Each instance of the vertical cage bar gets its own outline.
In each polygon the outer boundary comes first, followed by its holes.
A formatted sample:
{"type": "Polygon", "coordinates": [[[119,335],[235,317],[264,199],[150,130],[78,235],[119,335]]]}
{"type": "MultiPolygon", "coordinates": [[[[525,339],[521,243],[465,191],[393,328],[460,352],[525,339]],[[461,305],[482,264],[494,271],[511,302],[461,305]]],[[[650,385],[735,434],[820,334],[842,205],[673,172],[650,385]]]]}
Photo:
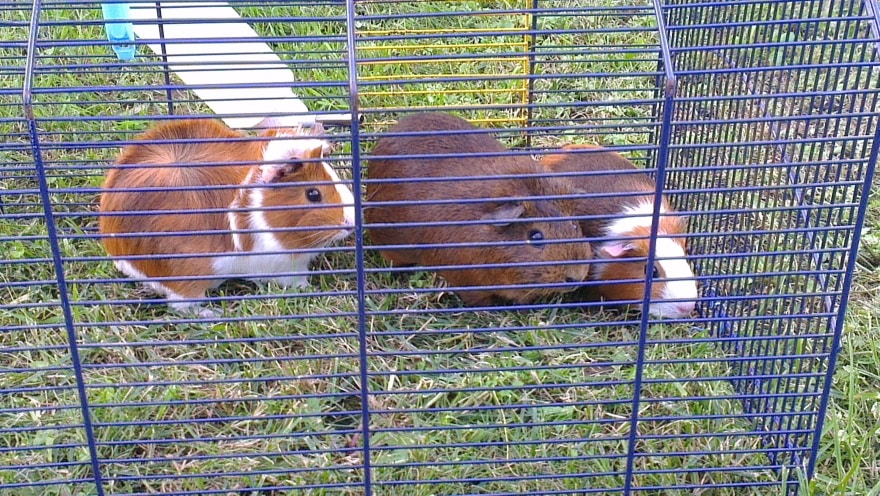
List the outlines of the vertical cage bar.
{"type": "MultiPolygon", "coordinates": [[[[819,453],[824,425],[825,415],[827,411],[837,359],[840,353],[840,344],[848,302],[856,267],[861,235],[864,226],[869,205],[870,193],[880,149],[880,127],[876,127],[860,194],[852,236],[850,242],[841,290],[840,301],[836,314],[832,316],[833,326],[832,348],[829,353],[815,425],[806,468],[805,480],[811,480],[815,471],[817,454],[819,453]]],[[[877,39],[880,34],[880,11],[872,0],[865,0],[866,10],[873,18],[870,24],[872,36],[877,39]]],[[[877,76],[874,77],[875,87],[879,85],[877,76]]],[[[879,50],[875,50],[873,58],[877,58],[879,50]]]]}
{"type": "Polygon", "coordinates": [[[847,255],[848,259],[844,273],[844,279],[841,290],[840,303],[838,310],[833,317],[834,321],[832,342],[833,346],[829,354],[815,427],[812,437],[805,477],[806,480],[811,480],[814,474],[817,456],[821,445],[825,416],[830,398],[836,362],[840,352],[840,342],[843,330],[844,321],[856,265],[861,235],[866,218],[870,196],[870,189],[873,182],[880,145],[880,126],[874,134],[870,157],[866,169],[850,246],[847,255]]]}
{"type": "MultiPolygon", "coordinates": [[[[661,0],[654,0],[653,5],[661,51],[661,57],[665,79],[663,108],[656,167],[656,181],[657,187],[654,192],[652,217],[646,267],[653,267],[655,260],[655,248],[659,229],[660,209],[666,177],[666,166],[669,153],[675,96],[677,84],[672,62],[670,47],[663,15],[661,0]]],[[[629,433],[623,494],[627,496],[632,495],[638,435],[639,411],[643,385],[644,370],[646,366],[646,352],[648,328],[650,316],[648,311],[652,297],[653,272],[646,269],[646,282],[640,318],[637,356],[635,364],[635,375],[633,383],[633,399],[629,433]]]]}
{"type": "MultiPolygon", "coordinates": [[[[527,92],[528,90],[527,101],[527,110],[526,108],[527,118],[526,127],[530,129],[533,125],[534,109],[534,94],[535,72],[536,63],[535,56],[536,45],[538,25],[538,14],[539,0],[532,0],[531,5],[530,25],[531,33],[528,35],[529,39],[529,54],[527,92]]],[[[532,148],[532,132],[526,132],[526,147],[532,148]]]]}
{"type": "MultiPolygon", "coordinates": [[[[203,106],[174,82],[162,53],[137,67],[102,63],[108,53],[90,50],[94,35],[54,36],[80,20],[55,16],[57,4],[23,4],[21,49],[13,64],[28,62],[27,85],[12,86],[14,113],[25,109],[7,147],[25,166],[10,162],[11,192],[0,192],[0,214],[6,202],[7,239],[14,241],[17,218],[33,219],[41,273],[12,277],[13,285],[46,287],[52,318],[22,318],[47,331],[53,341],[23,340],[20,352],[45,349],[61,360],[62,381],[14,385],[9,392],[46,394],[33,411],[59,408],[71,413],[56,418],[77,439],[43,443],[40,434],[56,428],[47,422],[1,429],[28,432],[33,438],[9,451],[39,449],[50,456],[32,472],[46,474],[68,462],[79,469],[4,487],[98,483],[98,493],[142,494],[138,481],[154,481],[162,494],[273,493],[289,490],[389,494],[434,493],[551,494],[668,492],[766,490],[794,496],[821,467],[816,461],[850,294],[861,230],[870,224],[867,197],[880,152],[878,120],[878,3],[850,0],[832,2],[655,0],[640,7],[566,6],[558,0],[517,0],[505,15],[520,17],[531,8],[530,32],[510,31],[501,23],[473,23],[485,46],[453,24],[474,13],[465,8],[366,4],[350,0],[307,22],[295,3],[249,3],[241,16],[268,29],[293,21],[320,26],[269,33],[274,46],[301,75],[295,85],[312,86],[323,112],[349,105],[350,167],[357,218],[341,259],[326,259],[332,286],[317,286],[322,296],[341,290],[343,299],[315,305],[308,295],[248,294],[241,301],[283,306],[232,306],[228,326],[253,325],[247,334],[177,337],[177,323],[164,313],[130,307],[140,305],[111,273],[88,267],[110,261],[91,244],[96,171],[103,170],[117,137],[130,138],[128,125],[203,106]],[[525,105],[527,124],[551,131],[525,135],[531,148],[550,150],[558,139],[614,138],[644,154],[657,182],[648,245],[659,246],[659,194],[671,192],[691,216],[690,252],[701,291],[700,318],[665,333],[666,325],[643,313],[618,322],[591,311],[528,314],[511,322],[500,310],[486,319],[451,299],[412,309],[394,294],[442,294],[416,277],[384,284],[400,268],[376,268],[361,212],[369,204],[361,194],[375,128],[417,107],[418,97],[393,92],[399,87],[430,88],[434,77],[447,93],[486,74],[468,69],[497,51],[500,65],[516,64],[498,88],[525,105]],[[120,76],[121,100],[153,106],[144,116],[103,112],[118,95],[100,76],[120,76]],[[429,321],[418,335],[391,319],[460,314],[465,319],[436,325],[429,321]],[[93,352],[154,350],[156,360],[106,360],[93,352]],[[403,56],[414,68],[359,75],[359,70],[397,64],[394,48],[412,43],[403,56]],[[248,433],[194,429],[191,438],[178,434],[191,426],[228,424],[249,421],[248,433]],[[261,429],[258,406],[278,402],[265,422],[291,422],[289,431],[261,429]],[[44,77],[65,68],[81,69],[81,77],[53,87],[44,77]],[[202,404],[234,407],[214,418],[201,418],[190,408],[202,404]],[[226,359],[209,349],[215,344],[268,347],[248,355],[229,345],[226,359]],[[366,112],[382,97],[368,125],[360,121],[360,86],[363,80],[366,112]],[[92,459],[60,462],[57,453],[69,447],[92,459]],[[133,340],[138,326],[159,324],[163,331],[133,340]],[[837,92],[843,104],[825,108],[822,92],[837,92]],[[132,332],[111,341],[110,327],[131,324],[132,332]],[[391,33],[365,26],[387,14],[391,33]],[[250,363],[266,364],[265,373],[237,374],[250,363]],[[187,367],[211,367],[210,375],[191,377],[187,367]],[[176,455],[197,462],[180,470],[172,465],[176,455]],[[211,354],[177,359],[189,347],[211,354]],[[150,411],[176,410],[157,424],[150,411]],[[633,87],[602,84],[616,79],[635,81],[633,87]],[[689,362],[682,374],[657,374],[689,362]],[[420,33],[420,27],[435,21],[438,32],[420,33]],[[128,387],[144,396],[112,396],[128,387]],[[480,394],[492,395],[491,402],[467,402],[480,394]],[[438,67],[423,79],[419,64],[438,67]],[[148,366],[166,371],[144,380],[148,366]],[[156,455],[140,451],[140,444],[157,446],[156,455]],[[55,181],[66,170],[77,182],[55,181]],[[696,342],[702,355],[683,354],[696,342]],[[304,388],[270,388],[301,381],[304,388]],[[640,33],[619,43],[616,35],[640,33]]],[[[479,87],[472,96],[437,100],[441,111],[481,113],[479,87]]],[[[8,306],[25,313],[39,300],[22,292],[8,306]]],[[[18,369],[26,381],[38,380],[42,364],[18,369]]],[[[511,108],[492,100],[484,120],[511,108]]],[[[163,51],[172,20],[158,23],[163,51]]],[[[649,291],[632,306],[648,309],[649,291]]],[[[27,473],[34,464],[9,458],[27,473]]],[[[232,290],[217,300],[239,299],[232,290]]],[[[13,255],[1,263],[24,264],[13,255]]]]}
{"type": "Polygon", "coordinates": [[[174,108],[172,84],[171,80],[170,71],[167,58],[167,53],[165,39],[164,23],[162,19],[162,12],[161,3],[157,0],[155,4],[158,31],[160,40],[162,67],[166,88],[166,96],[168,100],[167,105],[169,115],[174,115],[174,108]]]}
{"type": "Polygon", "coordinates": [[[363,445],[363,488],[365,496],[372,496],[372,479],[370,433],[370,416],[369,367],[366,326],[366,303],[365,288],[366,284],[364,232],[362,216],[361,175],[359,104],[359,93],[357,59],[357,42],[355,0],[348,0],[346,4],[346,33],[349,93],[349,101],[351,116],[351,141],[352,185],[355,214],[355,251],[357,307],[357,328],[359,352],[359,369],[361,412],[361,437],[363,445]]]}
{"type": "Polygon", "coordinates": [[[45,166],[42,155],[40,139],[33,107],[33,87],[37,58],[37,43],[40,26],[39,20],[42,10],[42,0],[33,0],[27,43],[22,92],[23,114],[27,122],[32,154],[45,223],[48,241],[52,254],[52,261],[58,287],[59,299],[68,340],[69,351],[74,373],[90,460],[97,496],[104,496],[103,481],[89,405],[77,340],[70,298],[54,215],[45,166]]]}

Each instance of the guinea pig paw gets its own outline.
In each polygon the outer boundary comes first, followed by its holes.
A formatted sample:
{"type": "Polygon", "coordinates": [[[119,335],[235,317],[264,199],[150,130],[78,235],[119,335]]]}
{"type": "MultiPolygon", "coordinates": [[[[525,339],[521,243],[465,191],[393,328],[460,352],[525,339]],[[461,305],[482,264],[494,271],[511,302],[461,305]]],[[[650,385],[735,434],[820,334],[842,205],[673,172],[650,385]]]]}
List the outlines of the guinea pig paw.
{"type": "Polygon", "coordinates": [[[276,283],[280,285],[282,288],[292,290],[308,290],[311,286],[309,282],[307,277],[301,276],[294,277],[283,277],[275,278],[276,283]]]}
{"type": "Polygon", "coordinates": [[[307,279],[302,280],[304,281],[299,282],[292,286],[293,289],[300,291],[308,291],[312,289],[312,285],[309,283],[307,279]]]}
{"type": "Polygon", "coordinates": [[[132,293],[133,297],[140,299],[149,299],[160,298],[162,297],[162,293],[156,289],[144,284],[138,284],[133,288],[132,293]]]}
{"type": "Polygon", "coordinates": [[[169,308],[175,313],[184,318],[191,318],[214,319],[221,317],[221,313],[210,308],[200,305],[180,303],[175,304],[169,304],[169,308]]]}
{"type": "Polygon", "coordinates": [[[205,307],[200,307],[196,310],[196,314],[199,318],[210,319],[215,319],[221,317],[221,313],[213,309],[205,307]]]}

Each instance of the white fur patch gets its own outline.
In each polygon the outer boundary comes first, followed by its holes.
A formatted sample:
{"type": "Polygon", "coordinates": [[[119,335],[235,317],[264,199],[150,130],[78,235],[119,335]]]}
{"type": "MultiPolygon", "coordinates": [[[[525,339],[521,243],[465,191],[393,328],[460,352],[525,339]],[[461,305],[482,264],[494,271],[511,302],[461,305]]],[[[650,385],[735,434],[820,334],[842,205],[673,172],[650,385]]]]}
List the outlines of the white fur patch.
{"type": "Polygon", "coordinates": [[[308,286],[308,276],[305,274],[313,256],[309,254],[247,254],[241,253],[219,257],[214,260],[214,268],[217,273],[227,276],[232,276],[250,274],[266,274],[256,279],[263,281],[273,279],[283,287],[291,287],[304,288],[308,286]],[[290,272],[302,274],[273,277],[269,274],[288,273],[290,272]]]}
{"type": "Polygon", "coordinates": [[[603,280],[605,279],[604,275],[609,264],[599,262],[601,263],[595,263],[590,267],[589,278],[593,280],[603,280]]]}
{"type": "Polygon", "coordinates": [[[115,260],[114,265],[122,272],[132,278],[141,280],[139,282],[159,295],[172,299],[184,299],[184,297],[171,290],[160,282],[151,280],[143,273],[141,272],[126,260],[115,260]]]}
{"type": "MultiPolygon", "coordinates": [[[[210,318],[217,317],[217,314],[211,310],[206,308],[200,308],[200,302],[187,301],[186,297],[175,292],[160,282],[151,280],[148,280],[147,276],[138,270],[130,263],[124,260],[117,260],[113,263],[119,270],[134,279],[140,279],[142,284],[153,291],[157,294],[164,297],[169,300],[168,305],[172,310],[181,313],[193,313],[198,316],[205,318],[210,318]]],[[[222,281],[217,280],[214,284],[215,285],[222,281]]]]}
{"type": "MultiPolygon", "coordinates": [[[[634,206],[628,206],[620,213],[626,216],[613,220],[606,228],[606,234],[610,237],[617,237],[629,235],[639,227],[647,227],[651,226],[652,217],[654,206],[653,201],[649,200],[643,200],[634,206]]],[[[667,213],[665,205],[661,204],[660,209],[661,214],[667,213]]]]}
{"type": "MultiPolygon", "coordinates": [[[[668,237],[658,237],[655,245],[655,262],[659,264],[666,276],[664,280],[652,283],[662,285],[661,301],[650,303],[649,315],[664,318],[684,318],[694,310],[698,294],[693,272],[688,262],[683,247],[668,237]]],[[[626,237],[640,228],[650,228],[654,206],[652,199],[642,199],[637,205],[626,207],[621,213],[625,216],[611,222],[606,228],[606,235],[610,237],[626,237]]],[[[604,264],[598,264],[593,270],[593,278],[602,279],[606,268],[604,264]]],[[[659,210],[661,214],[670,213],[662,203],[659,210]]],[[[668,233],[659,228],[657,236],[663,236],[676,233],[668,233]]]]}
{"type": "MultiPolygon", "coordinates": [[[[243,229],[238,225],[237,216],[235,210],[241,208],[241,201],[242,195],[252,193],[254,189],[249,189],[246,191],[240,191],[229,207],[230,211],[227,213],[227,217],[234,248],[235,251],[243,251],[243,246],[240,231],[243,229]]],[[[247,185],[253,184],[254,176],[254,169],[250,170],[242,183],[242,184],[247,185]]]]}
{"type": "Polygon", "coordinates": [[[269,161],[276,161],[289,159],[295,157],[302,157],[307,152],[319,147],[326,151],[329,147],[329,143],[325,140],[310,138],[312,139],[282,139],[285,138],[295,138],[297,135],[286,133],[279,133],[276,138],[269,140],[264,151],[264,160],[269,161]]]}
{"type": "MultiPolygon", "coordinates": [[[[230,227],[230,233],[233,241],[234,251],[242,251],[243,247],[241,240],[240,229],[237,224],[237,220],[235,212],[231,211],[227,213],[228,222],[230,227]]],[[[240,207],[239,201],[235,200],[230,206],[231,209],[236,209],[240,207]]]]}
{"type": "MultiPolygon", "coordinates": [[[[286,249],[272,231],[273,227],[268,222],[264,212],[260,210],[264,205],[263,191],[257,187],[249,190],[250,197],[249,208],[255,209],[247,214],[248,224],[247,229],[254,230],[250,234],[253,240],[252,252],[246,254],[242,253],[243,246],[235,230],[239,229],[233,215],[228,216],[237,254],[214,258],[214,269],[217,274],[227,276],[251,274],[267,274],[261,280],[273,279],[284,287],[308,288],[308,267],[318,253],[283,253],[286,249]],[[298,273],[294,275],[274,277],[268,275],[279,273],[298,273]]],[[[292,140],[274,139],[269,141],[264,151],[264,160],[272,162],[281,161],[304,156],[306,152],[321,146],[323,154],[329,150],[329,142],[319,139],[304,139],[292,140]]],[[[335,239],[341,239],[350,233],[349,229],[354,226],[354,198],[351,190],[344,185],[336,172],[327,163],[323,163],[324,170],[333,181],[343,204],[343,225],[339,226],[343,231],[335,239]]],[[[260,168],[264,172],[277,165],[269,163],[260,168]]],[[[277,135],[281,137],[293,137],[297,135],[287,133],[277,135]]]]}
{"type": "Polygon", "coordinates": [[[680,318],[689,315],[694,309],[696,300],[698,296],[696,282],[691,268],[686,259],[686,254],[679,244],[668,238],[657,238],[655,259],[665,274],[665,280],[653,283],[663,285],[661,300],[675,300],[670,302],[661,301],[650,305],[649,313],[654,316],[670,318],[680,318]]]}
{"type": "MultiPolygon", "coordinates": [[[[240,254],[219,257],[215,258],[213,264],[215,273],[226,276],[249,274],[268,274],[288,272],[306,272],[311,261],[315,254],[311,253],[296,254],[282,253],[285,248],[273,233],[268,231],[272,228],[267,221],[264,212],[259,210],[254,210],[248,213],[249,228],[257,232],[250,233],[253,239],[253,255],[240,254]]],[[[308,283],[307,275],[303,275],[281,277],[276,279],[282,286],[306,287],[308,283]]],[[[255,209],[263,207],[263,197],[262,190],[255,188],[250,191],[251,205],[255,209]]],[[[260,279],[269,279],[268,275],[260,279]]]]}
{"type": "MultiPolygon", "coordinates": [[[[326,172],[336,184],[336,189],[341,201],[343,205],[343,223],[341,227],[349,229],[355,227],[355,220],[354,197],[352,192],[346,185],[341,182],[341,179],[333,168],[328,163],[323,164],[326,172]]],[[[346,232],[343,237],[348,236],[346,232]]]]}

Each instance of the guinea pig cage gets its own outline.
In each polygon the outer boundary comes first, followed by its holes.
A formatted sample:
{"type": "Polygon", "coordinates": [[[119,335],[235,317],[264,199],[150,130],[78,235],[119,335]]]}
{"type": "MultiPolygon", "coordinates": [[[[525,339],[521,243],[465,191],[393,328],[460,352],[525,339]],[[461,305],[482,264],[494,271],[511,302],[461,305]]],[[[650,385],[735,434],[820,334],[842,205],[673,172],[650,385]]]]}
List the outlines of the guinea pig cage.
{"type": "MultiPolygon", "coordinates": [[[[795,494],[813,476],[878,145],[878,17],[872,0],[415,0],[253,0],[128,3],[69,0],[9,0],[0,5],[0,326],[0,492],[11,495],[208,494],[256,495],[795,494]],[[466,307],[445,279],[426,267],[396,267],[379,256],[365,220],[371,149],[401,117],[429,110],[454,114],[493,134],[509,149],[494,161],[536,160],[569,144],[601,145],[626,157],[658,183],[649,217],[660,220],[659,192],[687,219],[687,260],[699,290],[695,311],[684,318],[660,319],[646,311],[649,296],[625,308],[564,293],[513,306],[466,307]],[[249,137],[266,124],[321,129],[334,148],[323,157],[354,193],[352,235],[322,248],[312,261],[308,287],[292,289],[233,278],[203,298],[213,314],[177,314],[115,267],[98,230],[100,186],[122,147],[159,122],[195,116],[219,119],[249,137]]],[[[645,271],[646,285],[663,285],[663,278],[645,271]]],[[[654,227],[648,238],[655,245],[662,234],[654,227]]]]}

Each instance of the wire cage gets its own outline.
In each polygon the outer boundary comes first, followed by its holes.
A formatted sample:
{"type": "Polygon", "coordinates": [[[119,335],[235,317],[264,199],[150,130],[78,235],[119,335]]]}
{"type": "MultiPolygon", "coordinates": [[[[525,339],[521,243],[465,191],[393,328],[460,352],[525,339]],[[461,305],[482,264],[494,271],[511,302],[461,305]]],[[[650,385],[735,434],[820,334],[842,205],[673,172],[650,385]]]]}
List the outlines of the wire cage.
{"type": "MultiPolygon", "coordinates": [[[[111,13],[129,4],[53,0],[11,1],[0,5],[0,76],[11,83],[0,88],[0,391],[0,490],[5,494],[221,494],[254,495],[301,494],[795,494],[814,471],[878,141],[878,18],[871,0],[630,1],[490,0],[413,1],[263,0],[130,4],[132,18],[111,13]],[[570,143],[602,145],[618,152],[651,175],[677,211],[688,216],[688,259],[700,291],[694,314],[660,321],[638,300],[628,312],[602,301],[579,301],[568,293],[524,304],[474,308],[463,305],[454,287],[427,267],[395,267],[380,256],[362,214],[372,205],[364,194],[372,149],[402,117],[431,109],[458,115],[500,138],[512,156],[541,158],[570,143]],[[178,315],[116,268],[100,242],[98,202],[103,179],[122,147],[159,122],[195,116],[225,119],[248,132],[273,111],[296,122],[321,122],[336,148],[324,158],[354,192],[355,223],[351,237],[322,249],[311,264],[310,287],[296,290],[232,279],[204,298],[213,315],[178,315]],[[232,9],[237,17],[210,17],[198,8],[232,9]],[[215,98],[209,92],[242,88],[244,96],[215,98]],[[272,54],[248,49],[248,41],[269,46],[272,54]],[[230,83],[235,71],[245,71],[249,79],[230,83]]],[[[656,195],[651,216],[661,219],[656,195]]]]}

